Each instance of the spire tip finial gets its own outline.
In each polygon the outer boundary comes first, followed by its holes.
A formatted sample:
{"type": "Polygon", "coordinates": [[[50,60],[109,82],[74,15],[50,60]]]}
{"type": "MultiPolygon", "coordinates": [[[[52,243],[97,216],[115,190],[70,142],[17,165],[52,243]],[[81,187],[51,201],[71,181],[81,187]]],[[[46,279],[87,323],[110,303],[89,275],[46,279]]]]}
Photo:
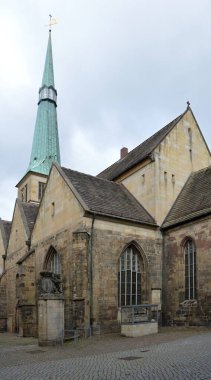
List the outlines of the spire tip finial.
{"type": "Polygon", "coordinates": [[[190,107],[190,103],[191,102],[187,101],[187,109],[191,108],[190,107]]]}
{"type": "Polygon", "coordinates": [[[52,23],[51,25],[52,18],[52,16],[50,13],[49,16],[49,32],[51,32],[51,27],[52,23]]]}
{"type": "Polygon", "coordinates": [[[57,24],[57,22],[55,18],[53,18],[53,17],[50,13],[49,16],[49,24],[45,26],[48,26],[49,28],[49,33],[51,33],[51,27],[56,24],[57,24]]]}

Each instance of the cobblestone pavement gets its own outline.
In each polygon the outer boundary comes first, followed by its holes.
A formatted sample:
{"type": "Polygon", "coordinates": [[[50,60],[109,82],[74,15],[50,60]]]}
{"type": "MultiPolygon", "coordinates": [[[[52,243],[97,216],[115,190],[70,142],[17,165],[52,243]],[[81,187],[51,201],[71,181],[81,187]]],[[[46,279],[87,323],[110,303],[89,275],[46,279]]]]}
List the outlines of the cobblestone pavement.
{"type": "Polygon", "coordinates": [[[77,343],[68,343],[61,347],[38,347],[36,339],[21,338],[6,334],[0,334],[0,380],[52,380],[56,379],[87,380],[149,380],[171,380],[175,379],[182,380],[204,380],[211,379],[211,329],[172,329],[163,330],[158,334],[140,338],[124,338],[116,334],[90,338],[77,343]]]}

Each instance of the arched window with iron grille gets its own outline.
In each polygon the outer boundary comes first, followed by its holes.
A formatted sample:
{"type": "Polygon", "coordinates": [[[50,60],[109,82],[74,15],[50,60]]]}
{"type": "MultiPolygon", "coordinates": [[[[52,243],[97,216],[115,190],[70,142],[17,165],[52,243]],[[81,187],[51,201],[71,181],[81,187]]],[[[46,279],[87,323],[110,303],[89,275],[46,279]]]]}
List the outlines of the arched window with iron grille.
{"type": "Polygon", "coordinates": [[[192,239],[188,239],[184,246],[185,266],[185,299],[188,300],[195,299],[197,298],[196,283],[196,248],[194,243],[192,239]]]}
{"type": "Polygon", "coordinates": [[[129,246],[122,254],[119,261],[118,282],[118,290],[119,306],[136,305],[141,304],[141,262],[140,255],[137,249],[133,246],[129,246]]]}

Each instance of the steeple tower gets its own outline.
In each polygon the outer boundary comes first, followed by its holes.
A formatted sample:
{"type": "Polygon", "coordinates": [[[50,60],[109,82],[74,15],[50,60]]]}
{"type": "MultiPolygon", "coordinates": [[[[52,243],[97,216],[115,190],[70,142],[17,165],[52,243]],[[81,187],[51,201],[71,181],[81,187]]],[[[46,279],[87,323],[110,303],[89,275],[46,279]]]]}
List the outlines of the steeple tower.
{"type": "Polygon", "coordinates": [[[50,169],[53,161],[60,164],[60,154],[57,121],[57,92],[55,88],[54,81],[53,58],[52,53],[51,30],[49,30],[49,35],[46,56],[41,88],[39,90],[39,96],[37,114],[32,146],[30,161],[26,174],[17,185],[18,191],[18,198],[28,202],[39,202],[42,196],[50,169]]]}
{"type": "Polygon", "coordinates": [[[57,123],[57,114],[56,110],[57,104],[57,92],[54,86],[54,82],[53,59],[52,54],[51,31],[49,31],[49,36],[46,57],[41,87],[39,90],[39,96],[37,116],[34,133],[31,155],[28,171],[34,171],[43,174],[48,175],[53,161],[54,161],[60,164],[60,158],[59,141],[57,123]]]}

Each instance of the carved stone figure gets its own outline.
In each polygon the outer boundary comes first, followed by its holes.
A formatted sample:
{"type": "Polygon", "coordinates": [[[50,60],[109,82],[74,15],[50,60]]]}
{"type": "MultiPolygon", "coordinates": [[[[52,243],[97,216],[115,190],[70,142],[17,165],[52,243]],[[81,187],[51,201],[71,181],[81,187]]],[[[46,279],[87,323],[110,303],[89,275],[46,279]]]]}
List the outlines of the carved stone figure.
{"type": "Polygon", "coordinates": [[[49,294],[62,293],[61,284],[61,279],[60,275],[49,271],[44,271],[40,272],[40,278],[38,281],[38,288],[39,294],[49,294]]]}

